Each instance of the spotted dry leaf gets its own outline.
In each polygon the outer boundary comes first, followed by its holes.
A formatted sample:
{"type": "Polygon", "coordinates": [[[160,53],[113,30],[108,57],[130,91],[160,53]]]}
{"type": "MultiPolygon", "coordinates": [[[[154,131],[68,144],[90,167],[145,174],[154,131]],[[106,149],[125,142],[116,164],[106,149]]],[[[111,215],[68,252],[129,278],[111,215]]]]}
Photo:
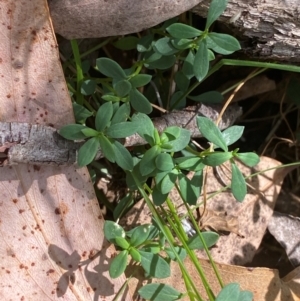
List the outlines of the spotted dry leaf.
{"type": "Polygon", "coordinates": [[[199,210],[199,225],[200,229],[211,229],[217,232],[221,231],[234,233],[240,236],[242,236],[239,232],[239,227],[238,218],[232,215],[228,215],[226,211],[215,211],[208,209],[204,209],[202,206],[199,210]]]}

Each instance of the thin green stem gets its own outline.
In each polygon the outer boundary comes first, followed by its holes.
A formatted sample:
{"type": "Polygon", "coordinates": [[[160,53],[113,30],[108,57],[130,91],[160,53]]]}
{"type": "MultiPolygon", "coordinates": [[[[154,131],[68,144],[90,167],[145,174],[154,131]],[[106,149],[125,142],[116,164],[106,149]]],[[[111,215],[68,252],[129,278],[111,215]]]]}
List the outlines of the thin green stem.
{"type": "Polygon", "coordinates": [[[223,288],[224,285],[219,272],[213,260],[201,232],[200,233],[199,228],[191,211],[179,188],[177,184],[175,184],[175,187],[179,194],[187,210],[188,214],[189,217],[192,222],[194,228],[202,243],[204,247],[204,249],[210,261],[217,278],[221,287],[223,288]]]}
{"type": "MultiPolygon", "coordinates": [[[[196,256],[192,250],[187,246],[185,235],[183,236],[176,225],[173,221],[168,215],[167,218],[168,222],[182,244],[184,248],[187,252],[189,256],[197,271],[198,272],[202,282],[210,301],[214,301],[215,299],[208,282],[207,281],[203,270],[199,263],[199,262],[196,256]]],[[[194,292],[198,294],[197,289],[194,288],[194,283],[192,282],[191,284],[194,290],[194,292]]]]}
{"type": "Polygon", "coordinates": [[[83,102],[84,98],[81,92],[81,85],[84,77],[82,68],[81,61],[77,40],[72,39],[71,42],[72,49],[75,61],[76,68],[77,72],[77,85],[76,102],[81,105],[83,105],[84,101],[83,102]]]}
{"type": "Polygon", "coordinates": [[[111,37],[98,44],[92,48],[91,48],[87,51],[85,52],[80,55],[81,59],[93,52],[101,48],[109,43],[114,39],[116,38],[111,37]]]}
{"type": "MultiPolygon", "coordinates": [[[[223,95],[224,95],[231,91],[241,84],[244,80],[241,80],[241,81],[233,85],[227,89],[220,93],[223,95]]],[[[249,80],[253,78],[263,72],[267,70],[267,68],[264,68],[260,69],[256,72],[251,75],[247,78],[249,80]]]]}
{"type": "Polygon", "coordinates": [[[232,66],[255,67],[264,68],[268,68],[286,71],[295,72],[300,72],[300,67],[298,66],[293,66],[285,64],[269,63],[255,61],[239,60],[226,59],[222,59],[208,71],[208,73],[200,82],[196,82],[177,100],[173,105],[171,109],[173,109],[181,100],[185,98],[196,88],[206,79],[221,68],[221,67],[225,65],[232,66]]]}
{"type": "MultiPolygon", "coordinates": [[[[134,174],[135,173],[131,173],[132,176],[139,191],[145,200],[146,203],[153,216],[153,217],[159,228],[168,242],[171,249],[175,256],[178,263],[179,264],[182,271],[188,278],[189,279],[191,279],[188,272],[185,267],[183,263],[175,249],[173,244],[174,240],[174,238],[167,225],[165,225],[152,202],[146,193],[141,184],[139,180],[134,174]]],[[[203,301],[203,300],[200,296],[192,281],[190,281],[190,283],[193,287],[197,296],[199,301],[203,301]]]]}

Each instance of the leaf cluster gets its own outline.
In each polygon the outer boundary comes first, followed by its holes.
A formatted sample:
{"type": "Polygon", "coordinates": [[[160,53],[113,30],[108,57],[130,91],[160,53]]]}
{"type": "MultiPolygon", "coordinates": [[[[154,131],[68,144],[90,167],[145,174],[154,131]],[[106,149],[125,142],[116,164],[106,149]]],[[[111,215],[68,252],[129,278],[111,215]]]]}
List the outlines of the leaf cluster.
{"type": "MultiPolygon", "coordinates": [[[[234,37],[210,31],[211,24],[222,14],[227,4],[227,0],[212,0],[209,10],[204,30],[200,30],[188,25],[169,20],[160,27],[149,31],[150,33],[140,38],[129,36],[114,42],[114,46],[124,50],[137,49],[138,59],[130,69],[124,69],[114,60],[102,57],[97,59],[95,69],[100,76],[96,78],[82,76],[89,71],[90,66],[84,62],[76,61],[81,69],[77,76],[77,92],[70,84],[69,89],[78,99],[73,105],[77,123],[62,127],[59,132],[64,138],[82,142],[78,155],[78,166],[90,165],[99,151],[110,162],[115,163],[126,172],[126,182],[130,192],[118,205],[113,215],[118,218],[132,202],[132,191],[139,190],[144,197],[151,193],[154,205],[159,206],[166,201],[171,190],[176,187],[186,205],[195,205],[201,193],[203,178],[203,171],[206,166],[216,167],[226,162],[230,163],[232,175],[231,180],[231,191],[238,202],[243,200],[247,191],[246,182],[235,161],[239,160],[251,167],[259,163],[259,157],[253,153],[239,153],[238,149],[230,150],[229,146],[236,142],[242,136],[244,128],[240,126],[233,126],[221,132],[211,120],[204,117],[197,117],[198,129],[211,145],[208,149],[197,151],[190,146],[190,131],[176,126],[167,127],[159,134],[148,115],[152,112],[150,84],[155,87],[159,85],[162,89],[157,94],[161,95],[163,105],[169,109],[185,107],[186,97],[197,102],[221,102],[223,98],[219,92],[212,91],[196,96],[189,95],[193,88],[192,81],[200,83],[210,75],[210,62],[215,59],[215,54],[228,55],[240,49],[239,43],[234,37]],[[147,145],[132,153],[121,143],[122,139],[137,134],[146,141],[147,145]],[[171,84],[163,80],[162,73],[176,65],[178,70],[170,81],[175,82],[176,87],[173,94],[162,93],[171,84]],[[192,178],[186,177],[189,171],[195,172],[192,178]],[[93,101],[87,102],[82,96],[89,96],[93,101]],[[147,187],[150,179],[155,183],[152,187],[147,187]],[[148,70],[146,74],[141,74],[143,70],[148,70]]],[[[139,226],[127,232],[115,222],[105,221],[104,231],[106,239],[116,245],[120,252],[111,261],[109,272],[112,279],[120,276],[126,268],[129,257],[143,268],[149,277],[165,278],[170,276],[170,262],[184,259],[194,249],[206,249],[216,243],[219,236],[213,232],[207,232],[187,238],[181,243],[167,241],[156,219],[153,224],[139,226]]],[[[140,295],[147,300],[177,300],[184,295],[168,285],[158,284],[148,284],[139,290],[140,295]]],[[[236,283],[224,287],[215,300],[222,301],[228,300],[247,301],[252,299],[251,293],[241,291],[236,283]]]]}
{"type": "MultiPolygon", "coordinates": [[[[158,278],[166,278],[170,276],[170,260],[177,261],[173,249],[182,261],[183,261],[187,254],[183,246],[177,245],[172,249],[165,242],[165,240],[160,230],[156,226],[149,224],[138,226],[127,232],[119,225],[112,221],[105,221],[104,228],[104,232],[106,239],[120,248],[120,252],[112,261],[110,265],[109,271],[111,278],[117,278],[124,272],[128,263],[128,256],[131,256],[132,260],[133,260],[142,266],[148,276],[158,278]],[[161,255],[163,251],[164,256],[161,255]]],[[[207,232],[203,234],[203,238],[207,246],[210,247],[216,243],[219,237],[215,232],[207,232]]],[[[204,249],[203,243],[198,236],[194,236],[187,241],[188,246],[192,249],[204,249]]]]}

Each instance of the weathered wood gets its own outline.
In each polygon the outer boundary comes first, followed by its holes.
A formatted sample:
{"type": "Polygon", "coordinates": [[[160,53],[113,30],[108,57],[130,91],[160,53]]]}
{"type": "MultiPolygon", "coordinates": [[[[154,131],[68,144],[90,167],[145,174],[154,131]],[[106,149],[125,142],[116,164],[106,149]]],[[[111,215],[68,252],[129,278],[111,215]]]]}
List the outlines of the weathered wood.
{"type": "MultiPolygon", "coordinates": [[[[76,164],[78,151],[83,142],[74,142],[66,139],[59,135],[55,129],[49,126],[27,124],[29,123],[0,122],[0,155],[0,166],[9,165],[15,165],[21,163],[26,163],[38,165],[55,165],[59,166],[76,164]]],[[[213,105],[207,106],[202,104],[198,107],[189,107],[181,111],[175,111],[153,120],[154,125],[161,133],[166,127],[176,125],[190,130],[193,138],[201,137],[201,133],[198,131],[196,123],[196,116],[205,116],[215,121],[222,107],[221,105],[213,105]]],[[[237,118],[241,115],[242,111],[240,107],[234,105],[228,107],[219,125],[220,129],[226,128],[233,124],[237,118]]],[[[126,138],[125,146],[132,146],[147,143],[138,135],[136,134],[126,138]]],[[[96,158],[102,157],[101,151],[96,158]]]]}
{"type": "MultiPolygon", "coordinates": [[[[250,39],[251,44],[243,45],[243,50],[251,56],[260,58],[293,62],[300,62],[300,20],[299,16],[300,12],[299,8],[300,0],[255,0],[251,1],[245,0],[230,0],[225,11],[219,19],[221,22],[229,25],[239,37],[245,40],[245,37],[250,39]]],[[[208,8],[211,0],[204,0],[192,10],[201,16],[206,17],[208,8]]]]}
{"type": "Polygon", "coordinates": [[[6,153],[6,155],[3,159],[2,165],[14,165],[20,163],[27,163],[39,165],[73,165],[76,161],[77,151],[81,144],[67,140],[60,136],[55,129],[49,126],[39,125],[34,125],[26,123],[17,123],[13,122],[9,123],[4,122],[0,122],[0,151],[6,153]]]}

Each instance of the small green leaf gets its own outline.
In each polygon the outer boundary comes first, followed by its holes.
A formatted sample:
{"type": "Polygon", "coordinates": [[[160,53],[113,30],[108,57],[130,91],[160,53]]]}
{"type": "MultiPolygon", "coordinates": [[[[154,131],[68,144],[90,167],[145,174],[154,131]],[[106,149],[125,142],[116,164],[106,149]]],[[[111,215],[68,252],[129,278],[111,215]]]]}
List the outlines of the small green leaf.
{"type": "Polygon", "coordinates": [[[159,206],[163,204],[166,200],[168,196],[168,193],[164,194],[158,189],[157,185],[153,188],[152,195],[153,203],[157,206],[159,206]]]}
{"type": "Polygon", "coordinates": [[[154,69],[165,70],[171,67],[175,64],[176,60],[176,59],[175,55],[170,55],[168,56],[163,56],[160,58],[151,62],[147,61],[148,62],[144,65],[149,69],[154,69]]]}
{"type": "MultiPolygon", "coordinates": [[[[211,246],[215,245],[219,238],[219,236],[217,233],[213,232],[202,232],[201,234],[204,241],[207,247],[208,248],[213,247],[211,246]]],[[[204,248],[202,241],[198,235],[194,235],[194,236],[188,239],[187,244],[189,248],[193,250],[196,249],[203,250],[204,248]]]]}
{"type": "Polygon", "coordinates": [[[89,127],[86,128],[81,130],[83,134],[87,137],[94,137],[99,135],[99,132],[91,128],[87,128],[89,127]]]}
{"type": "Polygon", "coordinates": [[[128,36],[120,39],[113,43],[114,46],[119,49],[127,51],[130,50],[136,49],[139,38],[138,38],[135,36],[128,36]]]}
{"type": "Polygon", "coordinates": [[[188,144],[189,143],[191,134],[190,131],[182,128],[176,127],[169,127],[163,132],[166,133],[170,133],[171,128],[175,128],[179,129],[179,135],[176,139],[167,141],[169,142],[166,143],[169,144],[173,147],[172,148],[167,150],[169,152],[176,152],[180,151],[185,148],[188,144]]]}
{"type": "Polygon", "coordinates": [[[152,283],[151,284],[147,284],[141,288],[140,288],[138,292],[141,297],[147,300],[154,301],[172,301],[179,300],[181,297],[183,295],[172,287],[166,284],[152,283]]]}
{"type": "Polygon", "coordinates": [[[106,137],[102,135],[97,139],[99,139],[101,150],[105,158],[109,160],[110,162],[114,163],[115,161],[115,155],[113,146],[111,141],[106,137]]]}
{"type": "Polygon", "coordinates": [[[250,152],[246,152],[248,153],[238,153],[237,152],[236,157],[240,160],[245,164],[250,167],[252,167],[258,164],[260,160],[260,158],[257,154],[250,152]]]}
{"type": "Polygon", "coordinates": [[[147,239],[149,235],[150,231],[150,224],[144,224],[133,229],[130,239],[130,245],[134,247],[136,247],[144,243],[147,239]]]}
{"type": "Polygon", "coordinates": [[[197,96],[188,96],[188,98],[194,101],[198,102],[211,104],[212,103],[221,103],[223,100],[223,96],[220,92],[216,91],[210,91],[201,94],[197,96]]]}
{"type": "Polygon", "coordinates": [[[197,123],[199,130],[203,136],[204,137],[209,141],[223,149],[223,150],[227,152],[228,148],[226,143],[219,128],[215,125],[213,121],[208,118],[204,117],[197,116],[197,123]]]}
{"type": "Polygon", "coordinates": [[[239,140],[242,135],[244,131],[244,126],[231,126],[223,131],[222,134],[223,137],[227,146],[228,146],[234,143],[238,140],[239,140]]]}
{"type": "MultiPolygon", "coordinates": [[[[185,249],[183,247],[175,246],[174,248],[180,259],[183,260],[186,258],[187,253],[185,249]]],[[[171,260],[176,261],[177,259],[172,249],[168,247],[167,247],[163,250],[167,253],[171,260]]]]}
{"type": "Polygon", "coordinates": [[[179,168],[184,170],[195,171],[203,170],[203,169],[205,166],[204,162],[203,164],[203,159],[197,156],[190,156],[188,157],[180,157],[175,159],[175,161],[178,165],[179,168]]]}
{"type": "Polygon", "coordinates": [[[231,54],[236,51],[241,49],[240,45],[237,39],[236,39],[232,36],[225,34],[215,33],[213,32],[208,34],[207,39],[208,47],[210,48],[217,53],[225,55],[231,54]]]}
{"type": "Polygon", "coordinates": [[[181,50],[189,48],[192,46],[193,41],[192,39],[188,39],[184,38],[182,39],[172,39],[171,42],[173,46],[177,49],[181,50]]]}
{"type": "Polygon", "coordinates": [[[225,286],[224,286],[220,293],[218,295],[216,299],[216,301],[239,301],[240,290],[239,285],[238,283],[231,283],[225,286]]]}
{"type": "Polygon", "coordinates": [[[96,88],[96,82],[93,80],[88,79],[83,82],[82,83],[80,89],[81,87],[81,94],[86,95],[91,95],[95,92],[96,88]]]}
{"type": "Polygon", "coordinates": [[[185,75],[189,80],[195,75],[194,70],[194,65],[195,55],[193,51],[191,50],[190,50],[187,56],[184,61],[182,70],[185,75]]]}
{"type": "Polygon", "coordinates": [[[202,170],[196,172],[191,180],[188,178],[183,174],[179,174],[179,184],[180,190],[182,194],[183,199],[190,205],[196,205],[198,199],[200,195],[203,181],[203,175],[202,170]]]}
{"type": "Polygon", "coordinates": [[[177,126],[170,126],[172,127],[167,127],[163,132],[161,136],[161,140],[165,142],[168,141],[168,142],[172,140],[177,139],[180,135],[181,128],[177,126]]]}
{"type": "Polygon", "coordinates": [[[110,262],[109,273],[110,277],[114,279],[115,278],[119,277],[125,270],[127,265],[128,257],[128,252],[127,250],[123,250],[114,258],[113,259],[111,263],[110,262]]]}
{"type": "Polygon", "coordinates": [[[75,120],[79,123],[85,123],[86,119],[89,117],[93,115],[93,113],[85,108],[84,106],[80,105],[75,102],[73,104],[73,109],[75,117],[75,120]]]}
{"type": "Polygon", "coordinates": [[[149,276],[157,278],[166,278],[170,276],[170,267],[169,265],[162,257],[157,254],[153,254],[148,252],[140,251],[139,252],[142,258],[141,259],[141,264],[144,269],[149,276]]]}
{"type": "Polygon", "coordinates": [[[130,245],[126,239],[120,236],[116,236],[118,237],[115,237],[115,244],[122,248],[123,249],[127,250],[128,249],[130,245]]]}
{"type": "Polygon", "coordinates": [[[174,48],[169,37],[163,37],[165,38],[161,38],[156,41],[153,46],[155,51],[159,53],[164,56],[166,56],[174,54],[177,52],[178,52],[178,50],[174,48]]]}
{"type": "Polygon", "coordinates": [[[152,49],[152,42],[154,38],[153,34],[151,34],[149,35],[144,36],[138,41],[137,46],[137,51],[140,52],[146,52],[152,49]]]}
{"type": "Polygon", "coordinates": [[[98,131],[103,131],[109,123],[112,117],[113,113],[113,107],[112,102],[105,102],[98,110],[96,116],[95,122],[95,126],[98,131]]]}
{"type": "Polygon", "coordinates": [[[147,74],[137,74],[129,80],[133,88],[135,88],[142,87],[146,85],[151,81],[152,77],[151,75],[147,74]]]}
{"type": "Polygon", "coordinates": [[[239,169],[234,162],[231,164],[232,168],[232,173],[231,188],[233,196],[240,202],[242,202],[247,192],[247,188],[246,183],[244,177],[239,169]]]}
{"type": "Polygon", "coordinates": [[[127,101],[127,103],[122,104],[117,110],[114,114],[112,119],[111,120],[111,125],[119,123],[124,122],[129,118],[130,114],[130,105],[127,101]]]}
{"type": "Polygon", "coordinates": [[[193,38],[201,35],[203,32],[195,28],[185,24],[179,23],[175,23],[166,28],[166,29],[172,37],[181,39],[184,38],[188,39],[189,38],[193,38]]]}
{"type": "Polygon", "coordinates": [[[122,98],[128,95],[132,87],[130,82],[126,79],[125,79],[117,82],[114,86],[114,88],[118,96],[122,98]]]}
{"type": "Polygon", "coordinates": [[[121,80],[126,78],[126,75],[124,71],[119,64],[112,60],[108,58],[98,58],[96,61],[96,65],[99,71],[106,76],[112,78],[117,81],[121,80]]]}
{"type": "Polygon", "coordinates": [[[209,48],[208,50],[208,55],[209,61],[211,61],[215,60],[215,56],[213,52],[213,50],[212,52],[209,48]]]}
{"type": "Polygon", "coordinates": [[[239,295],[239,297],[238,301],[252,301],[253,299],[253,293],[249,291],[241,291],[239,295]]]}
{"type": "Polygon", "coordinates": [[[144,58],[143,56],[144,64],[147,68],[151,63],[156,61],[162,58],[162,55],[160,53],[156,52],[153,49],[152,51],[145,53],[144,58]]]}
{"type": "Polygon", "coordinates": [[[159,185],[160,187],[160,191],[163,193],[161,194],[165,194],[169,193],[174,186],[178,175],[178,170],[176,169],[174,169],[166,175],[160,183],[159,185]]]}
{"type": "Polygon", "coordinates": [[[132,157],[130,153],[120,142],[114,140],[113,145],[115,156],[115,160],[118,165],[124,170],[132,170],[134,166],[132,157]]]}
{"type": "Polygon", "coordinates": [[[151,173],[156,169],[155,159],[158,155],[160,153],[160,149],[156,145],[154,146],[148,150],[146,152],[140,162],[140,171],[143,176],[149,175],[151,173]]]}
{"type": "Polygon", "coordinates": [[[113,138],[117,139],[120,138],[125,138],[134,134],[137,130],[135,123],[131,122],[122,122],[112,125],[105,130],[105,134],[110,137],[113,138]]]}
{"type": "Polygon", "coordinates": [[[113,211],[113,216],[114,220],[116,220],[124,215],[124,214],[128,209],[134,205],[134,201],[133,198],[132,193],[128,193],[125,197],[123,197],[115,207],[113,211]]]}
{"type": "Polygon", "coordinates": [[[115,238],[117,237],[121,237],[125,238],[126,235],[124,229],[118,224],[112,221],[107,221],[107,219],[104,223],[104,234],[106,239],[110,242],[115,244],[115,238]]]}
{"type": "Polygon", "coordinates": [[[186,91],[188,89],[190,82],[190,81],[187,77],[183,72],[184,71],[180,71],[175,74],[175,82],[177,86],[180,91],[186,91]]]}
{"type": "Polygon", "coordinates": [[[154,127],[153,123],[149,117],[145,114],[141,113],[136,113],[138,114],[133,115],[132,120],[136,125],[137,131],[138,134],[144,139],[152,146],[153,146],[155,141],[154,136],[154,127]]]}
{"type": "Polygon", "coordinates": [[[213,22],[217,20],[220,15],[222,14],[225,9],[227,5],[228,0],[212,0],[208,11],[206,23],[205,29],[207,29],[211,26],[213,22]]]}
{"type": "Polygon", "coordinates": [[[81,66],[83,74],[88,72],[91,66],[90,61],[88,60],[84,60],[81,62],[81,66]]]}
{"type": "Polygon", "coordinates": [[[203,163],[209,166],[211,166],[215,167],[222,164],[227,161],[233,157],[232,152],[213,152],[203,159],[203,163]]]}
{"type": "Polygon", "coordinates": [[[94,159],[100,147],[99,139],[95,137],[90,139],[81,146],[78,152],[78,161],[77,163],[79,167],[85,166],[92,162],[94,159]]]}
{"type": "Polygon", "coordinates": [[[139,250],[143,251],[148,252],[155,254],[157,254],[161,251],[161,247],[157,245],[159,244],[147,244],[147,245],[139,250]]]}
{"type": "Polygon", "coordinates": [[[86,126],[77,124],[72,124],[64,126],[57,132],[66,139],[71,140],[81,140],[86,138],[86,137],[82,132],[82,130],[87,128],[86,126]]]}
{"type": "Polygon", "coordinates": [[[206,76],[208,72],[209,68],[209,62],[207,45],[205,40],[202,40],[200,43],[198,50],[196,53],[194,61],[193,71],[196,77],[199,82],[203,80],[206,76]]]}
{"type": "Polygon", "coordinates": [[[109,102],[119,102],[121,98],[118,96],[117,96],[110,94],[104,94],[106,95],[102,95],[101,98],[106,101],[109,102]]]}
{"type": "Polygon", "coordinates": [[[149,114],[152,112],[152,107],[148,99],[141,93],[136,89],[132,89],[129,94],[130,103],[135,110],[142,113],[149,114]]]}
{"type": "Polygon", "coordinates": [[[132,259],[136,261],[137,262],[141,262],[141,256],[138,250],[132,247],[129,249],[129,254],[131,255],[132,259]]]}
{"type": "Polygon", "coordinates": [[[170,154],[165,153],[161,153],[156,157],[155,162],[156,166],[158,170],[165,171],[171,171],[174,167],[173,159],[172,158],[170,154]]]}

